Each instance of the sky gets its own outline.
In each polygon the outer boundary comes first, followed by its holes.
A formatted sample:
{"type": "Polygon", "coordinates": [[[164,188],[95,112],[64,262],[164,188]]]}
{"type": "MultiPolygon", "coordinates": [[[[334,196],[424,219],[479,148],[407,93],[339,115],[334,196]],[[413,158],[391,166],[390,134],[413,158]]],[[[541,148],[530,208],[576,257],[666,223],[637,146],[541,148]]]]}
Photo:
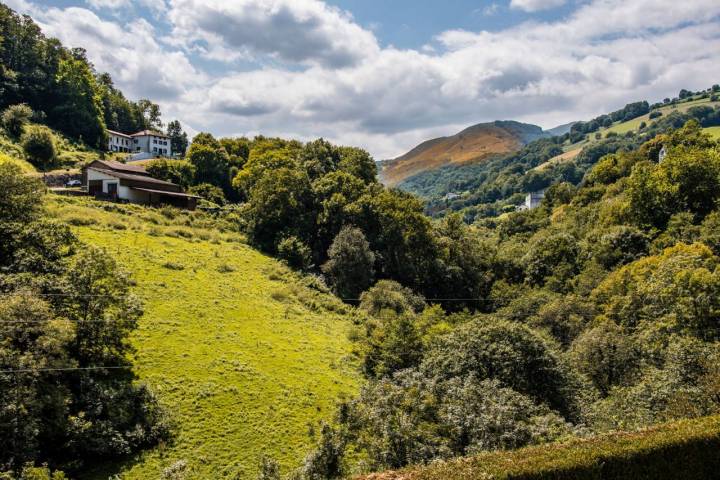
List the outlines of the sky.
{"type": "Polygon", "coordinates": [[[98,71],[110,73],[116,84],[130,99],[149,98],[161,105],[165,122],[178,118],[191,134],[206,130],[217,136],[277,135],[306,141],[320,137],[339,143],[363,147],[378,159],[394,158],[428,138],[452,134],[474,123],[496,120],[520,120],[547,128],[609,112],[636,100],[658,101],[683,89],[700,90],[720,82],[720,0],[114,0],[2,0],[12,8],[33,17],[47,35],[59,38],[68,47],[83,47],[98,71]]]}

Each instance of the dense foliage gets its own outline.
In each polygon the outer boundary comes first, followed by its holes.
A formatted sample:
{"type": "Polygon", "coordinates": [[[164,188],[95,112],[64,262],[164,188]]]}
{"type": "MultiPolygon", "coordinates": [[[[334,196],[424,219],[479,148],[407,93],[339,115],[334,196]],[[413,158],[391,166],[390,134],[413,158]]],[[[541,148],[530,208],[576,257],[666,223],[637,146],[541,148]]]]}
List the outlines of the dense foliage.
{"type": "Polygon", "coordinates": [[[657,480],[702,480],[715,477],[720,464],[714,452],[720,443],[720,418],[715,416],[701,419],[679,421],[635,433],[614,433],[587,440],[575,440],[559,445],[533,446],[510,452],[493,452],[480,454],[469,458],[363,477],[368,480],[455,480],[477,478],[492,480],[539,480],[546,479],[569,480],[634,480],[638,479],[657,480]]]}
{"type": "Polygon", "coordinates": [[[476,304],[448,295],[428,301],[401,284],[383,279],[361,295],[359,310],[365,314],[357,334],[367,382],[358,397],[340,406],[334,435],[354,451],[361,451],[362,465],[346,465],[345,469],[388,469],[488,450],[505,449],[619,429],[629,430],[680,418],[720,413],[720,313],[720,254],[718,234],[720,223],[720,146],[702,133],[701,125],[694,119],[678,130],[655,137],[634,150],[606,155],[590,170],[577,188],[566,182],[553,185],[539,208],[485,220],[469,228],[453,216],[431,226],[429,234],[436,246],[430,265],[455,257],[456,277],[442,276],[454,286],[449,292],[475,292],[476,304]],[[668,154],[659,164],[657,153],[664,146],[668,154]],[[453,304],[467,307],[460,312],[453,304]]]}
{"type": "Polygon", "coordinates": [[[167,437],[169,424],[150,391],[143,385],[135,384],[129,355],[133,352],[127,339],[142,312],[140,304],[130,291],[131,280],[105,251],[80,244],[66,225],[50,221],[42,212],[43,189],[37,180],[24,176],[13,164],[1,164],[0,169],[0,279],[0,470],[20,470],[27,462],[44,463],[72,471],[89,462],[128,454],[167,437]]]}
{"type": "Polygon", "coordinates": [[[692,106],[684,112],[673,110],[664,116],[657,110],[649,109],[679,104],[708,97],[708,92],[699,92],[685,97],[650,106],[645,102],[631,103],[622,109],[586,122],[576,122],[569,133],[555,137],[541,139],[530,143],[517,152],[489,159],[481,163],[457,166],[448,166],[416,175],[402,182],[398,187],[423,197],[426,201],[426,213],[438,218],[453,212],[461,212],[468,222],[485,217],[492,217],[514,210],[515,206],[522,202],[525,193],[546,188],[555,183],[565,181],[577,185],[582,180],[585,173],[602,157],[611,153],[634,150],[657,135],[681,128],[688,120],[695,119],[704,127],[720,125],[720,107],[709,105],[692,106]],[[636,130],[620,135],[611,130],[604,134],[598,130],[647,114],[650,110],[650,122],[641,122],[636,130]],[[581,149],[574,159],[536,167],[563,153],[563,149],[581,149]],[[592,134],[596,139],[591,142],[586,140],[592,134]],[[446,197],[450,192],[455,196],[446,197]]]}

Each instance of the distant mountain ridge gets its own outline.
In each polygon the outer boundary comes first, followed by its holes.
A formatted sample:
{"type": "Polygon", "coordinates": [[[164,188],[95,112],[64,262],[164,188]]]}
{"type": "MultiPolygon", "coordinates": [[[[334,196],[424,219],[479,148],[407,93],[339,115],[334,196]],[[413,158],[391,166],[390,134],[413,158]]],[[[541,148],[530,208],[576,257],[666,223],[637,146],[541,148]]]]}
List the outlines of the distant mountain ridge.
{"type": "Polygon", "coordinates": [[[402,156],[382,162],[380,174],[381,180],[388,185],[395,185],[407,178],[422,172],[436,169],[449,164],[467,164],[481,162],[487,158],[517,151],[524,145],[533,141],[550,135],[539,126],[515,121],[495,121],[471,126],[452,136],[440,137],[423,142],[402,156]]]}

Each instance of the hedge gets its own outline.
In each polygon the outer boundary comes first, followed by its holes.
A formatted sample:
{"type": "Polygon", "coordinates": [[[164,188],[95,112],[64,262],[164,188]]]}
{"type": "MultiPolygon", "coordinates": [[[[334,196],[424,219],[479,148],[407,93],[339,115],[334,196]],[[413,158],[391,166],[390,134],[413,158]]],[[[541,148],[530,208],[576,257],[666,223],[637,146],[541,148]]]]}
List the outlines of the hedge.
{"type": "Polygon", "coordinates": [[[651,480],[680,479],[684,480],[720,478],[720,415],[696,419],[677,421],[640,431],[608,434],[585,439],[574,439],[567,442],[528,447],[512,451],[484,453],[476,456],[434,463],[430,465],[398,471],[367,475],[364,480],[581,480],[647,479],[651,480]]]}

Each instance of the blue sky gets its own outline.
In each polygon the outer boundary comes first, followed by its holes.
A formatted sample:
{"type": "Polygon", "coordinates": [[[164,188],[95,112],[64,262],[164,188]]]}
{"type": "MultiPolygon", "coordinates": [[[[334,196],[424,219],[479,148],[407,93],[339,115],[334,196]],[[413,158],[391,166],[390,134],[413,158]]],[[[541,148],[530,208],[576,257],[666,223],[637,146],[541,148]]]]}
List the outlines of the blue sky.
{"type": "Polygon", "coordinates": [[[454,133],[471,124],[498,119],[515,119],[549,127],[616,109],[631,101],[674,96],[681,88],[698,89],[720,82],[720,3],[716,0],[536,0],[383,0],[5,0],[12,8],[31,15],[48,35],[60,38],[67,46],[83,46],[99,71],[108,71],[130,99],[148,97],[160,103],[166,121],[178,118],[190,132],[209,131],[217,135],[278,135],[306,140],[319,137],[367,148],[377,158],[389,158],[400,154],[427,138],[454,133]]]}

